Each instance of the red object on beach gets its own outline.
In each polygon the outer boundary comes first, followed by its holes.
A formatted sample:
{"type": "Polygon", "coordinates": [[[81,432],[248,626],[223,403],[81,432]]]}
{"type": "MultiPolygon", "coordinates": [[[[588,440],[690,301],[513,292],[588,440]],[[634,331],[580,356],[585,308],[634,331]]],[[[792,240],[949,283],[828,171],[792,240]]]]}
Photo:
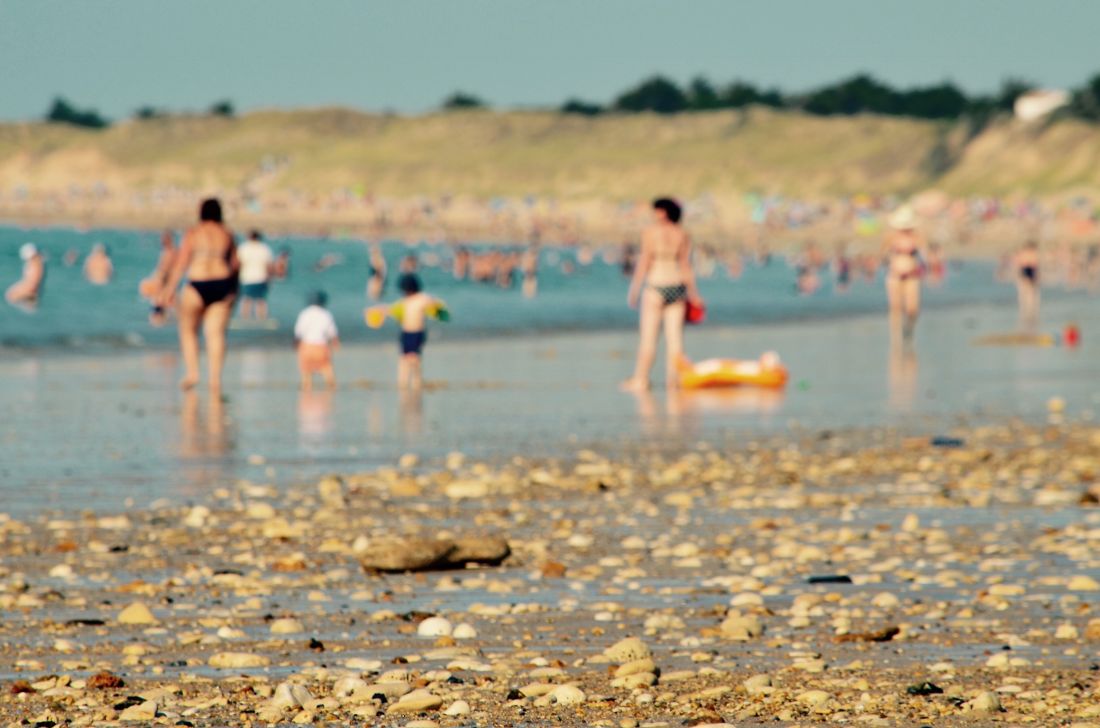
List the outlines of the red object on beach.
{"type": "Polygon", "coordinates": [[[1078,326],[1071,324],[1065,327],[1063,338],[1065,345],[1069,347],[1076,347],[1080,342],[1080,332],[1078,326]]]}
{"type": "Polygon", "coordinates": [[[694,304],[688,300],[685,310],[685,321],[689,324],[698,324],[704,322],[706,315],[706,308],[704,303],[694,304]]]}

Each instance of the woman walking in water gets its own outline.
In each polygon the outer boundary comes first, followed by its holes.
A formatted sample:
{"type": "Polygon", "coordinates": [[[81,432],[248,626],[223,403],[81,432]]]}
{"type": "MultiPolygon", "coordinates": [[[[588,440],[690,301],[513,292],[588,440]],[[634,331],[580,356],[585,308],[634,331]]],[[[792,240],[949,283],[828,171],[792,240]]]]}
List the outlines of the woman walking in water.
{"type": "Polygon", "coordinates": [[[891,331],[902,335],[905,340],[911,339],[919,314],[921,302],[921,278],[924,270],[920,258],[923,240],[917,229],[915,216],[911,208],[904,206],[892,214],[889,220],[890,229],[886,241],[889,256],[886,285],[890,316],[891,331]]]}
{"type": "Polygon", "coordinates": [[[223,223],[222,210],[219,200],[212,198],[203,201],[200,208],[199,223],[185,234],[168,280],[159,301],[163,307],[174,301],[179,283],[186,273],[187,283],[179,294],[177,311],[181,352],[184,360],[185,373],[180,385],[185,391],[193,388],[199,381],[199,326],[203,328],[208,358],[208,385],[212,394],[221,395],[221,378],[226,348],[226,334],[238,288],[238,262],[233,236],[223,223]]]}
{"type": "Polygon", "coordinates": [[[1016,281],[1021,325],[1027,329],[1033,329],[1037,326],[1040,303],[1040,281],[1039,276],[1040,258],[1038,244],[1034,241],[1028,241],[1017,253],[1014,260],[1016,269],[1016,281]]]}
{"type": "Polygon", "coordinates": [[[653,202],[655,222],[643,232],[641,251],[636,263],[627,300],[631,307],[640,306],[640,342],[634,375],[621,385],[625,391],[646,391],[649,387],[649,375],[656,356],[657,341],[663,324],[666,347],[666,387],[675,387],[677,366],[683,351],[683,329],[687,302],[701,304],[691,263],[691,242],[679,223],[682,215],[681,207],[672,199],[662,198],[653,202]]]}

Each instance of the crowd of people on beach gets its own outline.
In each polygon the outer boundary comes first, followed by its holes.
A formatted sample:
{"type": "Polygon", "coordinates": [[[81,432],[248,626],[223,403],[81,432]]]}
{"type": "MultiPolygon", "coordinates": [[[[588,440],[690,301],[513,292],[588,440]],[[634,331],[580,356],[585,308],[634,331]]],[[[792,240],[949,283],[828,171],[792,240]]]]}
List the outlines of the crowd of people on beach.
{"type": "MultiPolygon", "coordinates": [[[[410,249],[397,264],[396,285],[402,297],[391,304],[380,305],[392,277],[379,243],[370,243],[365,288],[367,325],[377,328],[389,316],[401,327],[398,386],[416,389],[422,385],[421,363],[429,320],[447,310],[440,300],[425,293],[419,273],[422,266],[448,270],[455,280],[508,289],[519,288],[527,298],[538,294],[540,264],[556,266],[566,276],[599,258],[618,267],[629,282],[628,304],[639,309],[640,342],[635,369],[622,388],[635,391],[647,389],[660,335],[664,331],[668,385],[675,386],[678,363],[683,359],[683,323],[705,310],[696,282],[723,267],[730,280],[739,278],[747,262],[766,267],[776,255],[761,239],[719,248],[708,242],[694,246],[680,223],[685,209],[671,198],[660,198],[651,205],[652,220],[642,233],[639,245],[628,239],[618,246],[598,248],[580,242],[570,257],[544,252],[537,235],[523,247],[453,245],[446,256],[435,249],[418,253],[410,249]]],[[[187,390],[198,383],[200,329],[209,361],[208,386],[220,393],[227,332],[235,313],[242,325],[270,326],[268,299],[273,286],[290,276],[291,248],[273,249],[255,229],[239,244],[225,224],[221,202],[213,197],[201,203],[198,224],[186,232],[178,246],[173,231],[164,231],[154,269],[139,285],[140,294],[150,302],[150,322],[158,327],[176,317],[184,366],[182,385],[187,390]]],[[[793,290],[799,296],[814,296],[831,276],[831,291],[843,295],[857,279],[874,282],[883,269],[891,329],[901,341],[911,340],[920,313],[922,285],[942,286],[949,268],[940,242],[929,242],[928,222],[908,203],[895,207],[888,218],[881,248],[849,253],[848,245],[837,245],[831,255],[813,241],[787,257],[794,271],[793,290]]],[[[1002,255],[997,276],[1017,287],[1021,322],[1028,329],[1038,324],[1041,269],[1051,272],[1041,280],[1070,288],[1095,285],[1100,279],[1100,245],[1084,248],[1066,243],[1041,247],[1032,239],[1015,252],[1002,255]]],[[[310,388],[316,374],[330,387],[336,386],[332,357],[340,343],[335,320],[327,308],[327,292],[313,291],[293,327],[303,388],[310,388]]],[[[24,275],[5,292],[9,303],[32,307],[39,298],[46,275],[46,259],[32,242],[19,248],[24,275]]],[[[91,285],[109,286],[115,273],[110,250],[96,242],[83,260],[83,275],[91,285]]],[[[317,273],[344,263],[342,255],[327,252],[312,267],[317,273]]],[[[779,208],[773,200],[759,199],[764,222],[779,208]]],[[[71,248],[63,257],[64,265],[77,265],[81,252],[71,248]]],[[[969,208],[971,214],[998,214],[994,204],[969,208]]],[[[1035,213],[1034,206],[1017,209],[1019,215],[1035,213]]]]}

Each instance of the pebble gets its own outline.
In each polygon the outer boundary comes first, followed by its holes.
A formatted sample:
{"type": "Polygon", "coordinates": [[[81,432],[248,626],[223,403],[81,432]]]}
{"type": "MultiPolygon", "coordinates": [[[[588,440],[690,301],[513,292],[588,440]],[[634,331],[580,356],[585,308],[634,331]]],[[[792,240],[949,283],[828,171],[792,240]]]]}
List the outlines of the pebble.
{"type": "Polygon", "coordinates": [[[304,632],[304,627],[298,619],[292,618],[280,618],[272,621],[269,628],[270,634],[298,634],[304,632]]]}
{"type": "Polygon", "coordinates": [[[892,609],[898,607],[900,604],[900,600],[895,594],[888,592],[881,592],[872,599],[873,606],[883,609],[892,609]]]}
{"type": "Polygon", "coordinates": [[[830,694],[822,690],[809,690],[799,694],[797,698],[800,703],[812,707],[816,707],[821,706],[828,702],[831,698],[830,694]]]}
{"type": "Polygon", "coordinates": [[[760,619],[753,615],[743,616],[739,614],[731,614],[722,622],[719,629],[723,637],[733,640],[746,641],[764,634],[764,627],[760,619]]]}
{"type": "Polygon", "coordinates": [[[447,497],[455,500],[468,499],[480,499],[489,495],[490,491],[489,483],[482,481],[455,481],[445,486],[444,492],[447,497]]]}
{"type": "Polygon", "coordinates": [[[627,637],[604,650],[603,656],[610,661],[619,665],[641,659],[650,658],[652,654],[648,646],[641,640],[635,637],[627,637]]]}
{"type": "Polygon", "coordinates": [[[742,682],[742,686],[749,695],[765,695],[774,692],[772,680],[770,676],[765,674],[758,674],[746,679],[742,682]]]}
{"type": "Polygon", "coordinates": [[[555,687],[548,695],[551,702],[564,706],[578,705],[584,703],[587,698],[585,692],[573,685],[566,684],[555,687]]]}
{"type": "Polygon", "coordinates": [[[455,700],[444,712],[445,715],[454,717],[457,716],[464,716],[470,714],[471,708],[468,702],[464,700],[455,700]]]}
{"type": "Polygon", "coordinates": [[[417,628],[417,632],[418,636],[426,638],[433,638],[447,636],[451,636],[453,631],[452,623],[448,619],[441,617],[430,617],[420,622],[417,628]]]}
{"type": "Polygon", "coordinates": [[[145,701],[126,708],[119,714],[118,719],[122,721],[141,721],[146,722],[155,719],[158,709],[157,703],[153,701],[145,701]]]}
{"type": "Polygon", "coordinates": [[[456,625],[451,633],[452,637],[457,640],[462,640],[475,639],[478,635],[477,630],[471,625],[467,623],[461,623],[456,625]]]}
{"type": "Polygon", "coordinates": [[[253,653],[229,652],[220,652],[211,656],[208,661],[209,666],[220,669],[229,669],[254,668],[267,666],[271,664],[271,660],[267,656],[253,653]]]}
{"type": "Polygon", "coordinates": [[[1066,640],[1076,640],[1079,636],[1079,631],[1073,624],[1063,623],[1057,627],[1054,635],[1055,639],[1066,640]]]}
{"type": "Polygon", "coordinates": [[[386,710],[387,714],[417,713],[422,711],[438,709],[443,703],[443,699],[427,690],[419,689],[410,692],[404,695],[395,703],[386,710]]]}
{"type": "Polygon", "coordinates": [[[159,621],[146,605],[140,602],[134,602],[126,607],[117,615],[116,619],[120,624],[143,625],[155,624],[159,621]]]}
{"type": "Polygon", "coordinates": [[[268,705],[277,710],[283,710],[291,708],[305,707],[313,702],[314,697],[304,686],[293,683],[285,682],[278,685],[268,705]]]}
{"type": "Polygon", "coordinates": [[[317,483],[318,494],[322,502],[330,508],[341,509],[346,506],[344,480],[338,476],[326,476],[317,483]]]}
{"type": "Polygon", "coordinates": [[[657,678],[655,674],[648,672],[640,672],[614,678],[611,682],[611,687],[620,687],[630,689],[634,689],[653,685],[657,682],[657,678]]]}
{"type": "Polygon", "coordinates": [[[980,713],[989,714],[999,712],[1003,710],[999,697],[995,692],[986,691],[979,694],[968,702],[964,704],[964,710],[980,713]]]}
{"type": "Polygon", "coordinates": [[[617,677],[622,677],[639,673],[656,673],[656,666],[653,660],[649,658],[644,658],[624,663],[620,665],[615,669],[614,674],[617,677]]]}
{"type": "Polygon", "coordinates": [[[1100,591],[1100,582],[1090,576],[1084,575],[1076,575],[1071,578],[1067,585],[1067,589],[1071,591],[1100,591]]]}

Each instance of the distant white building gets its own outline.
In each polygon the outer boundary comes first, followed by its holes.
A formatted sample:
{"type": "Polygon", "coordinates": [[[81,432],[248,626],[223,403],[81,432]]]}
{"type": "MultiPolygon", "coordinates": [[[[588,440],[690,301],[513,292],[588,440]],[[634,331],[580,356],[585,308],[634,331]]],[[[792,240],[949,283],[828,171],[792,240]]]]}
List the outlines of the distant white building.
{"type": "Polygon", "coordinates": [[[1070,94],[1065,90],[1042,89],[1027,92],[1017,97],[1014,104],[1014,113],[1017,118],[1025,122],[1029,122],[1037,120],[1068,104],[1070,100],[1070,94]]]}

